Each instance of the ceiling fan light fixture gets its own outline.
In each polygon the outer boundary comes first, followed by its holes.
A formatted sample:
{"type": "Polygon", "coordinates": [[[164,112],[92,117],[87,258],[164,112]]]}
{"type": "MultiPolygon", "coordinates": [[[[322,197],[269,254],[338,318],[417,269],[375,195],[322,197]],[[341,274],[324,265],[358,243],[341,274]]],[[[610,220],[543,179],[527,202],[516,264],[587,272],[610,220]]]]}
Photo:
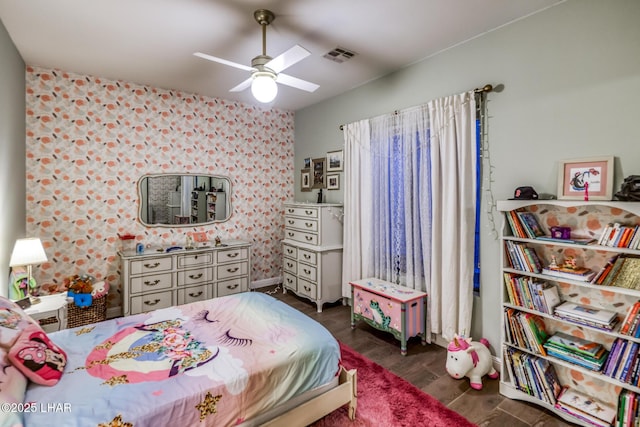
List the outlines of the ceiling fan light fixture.
{"type": "Polygon", "coordinates": [[[271,102],[276,98],[278,91],[276,80],[275,82],[276,76],[274,73],[266,71],[258,71],[253,73],[253,79],[251,85],[251,92],[256,100],[262,103],[267,103],[271,102]]]}

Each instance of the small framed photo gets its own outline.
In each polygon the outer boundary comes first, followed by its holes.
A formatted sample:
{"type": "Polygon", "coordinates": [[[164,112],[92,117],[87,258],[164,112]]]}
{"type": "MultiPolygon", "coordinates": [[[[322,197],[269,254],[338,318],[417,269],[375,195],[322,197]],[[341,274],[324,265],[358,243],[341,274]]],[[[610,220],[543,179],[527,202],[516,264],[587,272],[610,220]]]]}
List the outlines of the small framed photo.
{"type": "Polygon", "coordinates": [[[322,188],[326,188],[326,158],[318,158],[312,159],[312,166],[311,173],[312,171],[311,182],[311,188],[316,189],[322,188]]]}
{"type": "Polygon", "coordinates": [[[606,156],[604,157],[597,157],[578,159],[560,161],[558,169],[558,199],[571,200],[612,200],[613,188],[614,156],[606,156]]]}
{"type": "Polygon", "coordinates": [[[340,187],[340,175],[338,174],[327,174],[327,189],[330,190],[338,190],[340,187]]]}
{"type": "Polygon", "coordinates": [[[310,169],[311,167],[311,158],[305,158],[304,160],[304,164],[303,168],[306,169],[310,169]]]}
{"type": "Polygon", "coordinates": [[[343,170],[343,150],[339,150],[337,151],[332,151],[327,153],[327,172],[334,172],[343,170]]]}
{"type": "Polygon", "coordinates": [[[301,169],[301,191],[311,191],[311,176],[309,167],[304,169],[301,169]]]}

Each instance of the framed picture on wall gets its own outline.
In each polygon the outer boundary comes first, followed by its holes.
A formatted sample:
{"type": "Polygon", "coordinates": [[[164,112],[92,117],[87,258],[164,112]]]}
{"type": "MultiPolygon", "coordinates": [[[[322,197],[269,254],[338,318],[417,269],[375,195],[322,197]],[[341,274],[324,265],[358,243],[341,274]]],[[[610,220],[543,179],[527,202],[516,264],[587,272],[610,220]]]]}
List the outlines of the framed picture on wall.
{"type": "Polygon", "coordinates": [[[304,160],[304,164],[303,168],[306,169],[310,169],[311,167],[311,158],[305,158],[304,160]]]}
{"type": "Polygon", "coordinates": [[[326,158],[316,158],[312,160],[312,166],[311,170],[312,174],[311,181],[311,188],[316,189],[322,188],[326,188],[326,183],[325,179],[326,171],[326,158]]]}
{"type": "Polygon", "coordinates": [[[604,157],[598,157],[568,160],[560,161],[558,169],[558,199],[573,200],[611,200],[613,191],[613,182],[614,160],[614,156],[608,156],[604,157]]]}
{"type": "Polygon", "coordinates": [[[340,175],[338,174],[327,174],[327,189],[330,190],[338,190],[340,187],[340,175]]]}
{"type": "Polygon", "coordinates": [[[339,150],[337,151],[332,151],[327,153],[327,172],[334,172],[343,170],[343,150],[339,150]]]}
{"type": "Polygon", "coordinates": [[[304,191],[311,191],[311,176],[309,167],[304,169],[301,169],[301,190],[304,191]]]}

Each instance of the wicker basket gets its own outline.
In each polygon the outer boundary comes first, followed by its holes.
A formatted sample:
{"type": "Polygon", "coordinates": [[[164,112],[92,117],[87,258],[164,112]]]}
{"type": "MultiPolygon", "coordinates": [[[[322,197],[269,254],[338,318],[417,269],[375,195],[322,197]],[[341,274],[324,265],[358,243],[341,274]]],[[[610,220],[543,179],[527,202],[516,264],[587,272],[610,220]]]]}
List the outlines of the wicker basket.
{"type": "Polygon", "coordinates": [[[104,296],[99,298],[93,299],[92,304],[87,307],[79,307],[72,302],[69,302],[67,306],[67,327],[72,328],[102,321],[106,319],[107,298],[104,296]]]}

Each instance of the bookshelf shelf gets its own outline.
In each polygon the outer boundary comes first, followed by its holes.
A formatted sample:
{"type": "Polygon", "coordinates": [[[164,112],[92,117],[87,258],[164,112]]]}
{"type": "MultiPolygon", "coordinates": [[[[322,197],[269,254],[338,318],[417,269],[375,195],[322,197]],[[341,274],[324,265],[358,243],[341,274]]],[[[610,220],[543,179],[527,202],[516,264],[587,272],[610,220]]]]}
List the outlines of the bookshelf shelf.
{"type": "Polygon", "coordinates": [[[618,281],[619,286],[615,286],[616,275],[608,285],[594,283],[598,273],[605,270],[605,264],[614,262],[615,257],[626,259],[624,264],[638,265],[636,259],[629,262],[628,258],[640,258],[640,247],[627,242],[630,247],[607,246],[605,229],[615,223],[631,230],[631,235],[640,233],[640,202],[599,201],[589,202],[582,201],[529,200],[525,201],[498,201],[497,208],[503,215],[501,234],[502,323],[502,367],[500,391],[506,397],[530,402],[542,406],[562,418],[578,425],[590,425],[534,395],[529,395],[521,382],[535,381],[534,391],[549,387],[533,366],[532,360],[541,359],[538,363],[551,364],[559,382],[563,385],[614,408],[618,408],[621,391],[626,390],[640,395],[640,388],[630,377],[637,362],[634,357],[640,344],[640,339],[620,333],[627,314],[636,301],[640,301],[640,277],[618,281]],[[522,334],[516,340],[514,328],[521,328],[515,319],[529,319],[532,315],[540,320],[549,336],[562,332],[574,341],[578,338],[601,346],[609,352],[606,356],[618,370],[604,372],[606,364],[598,372],[551,355],[538,354],[529,334],[528,341],[522,342],[522,334]],[[618,323],[610,331],[599,327],[586,325],[559,317],[552,309],[549,314],[544,304],[537,311],[535,285],[541,282],[556,288],[562,302],[579,304],[618,318],[618,323]],[[548,237],[555,226],[571,228],[571,239],[594,239],[596,243],[584,244],[534,238],[533,227],[523,233],[527,225],[517,222],[519,218],[528,221],[531,216],[535,217],[539,225],[537,236],[541,229],[548,237]],[[589,269],[594,277],[593,282],[557,277],[542,273],[540,267],[547,268],[556,259],[573,261],[572,274],[579,266],[586,279],[589,269]],[[625,341],[627,347],[636,350],[615,352],[625,341]],[[515,291],[526,296],[514,300],[515,291]],[[522,356],[512,356],[514,351],[522,356]],[[532,349],[523,348],[525,344],[532,349]],[[629,376],[625,377],[628,368],[629,376]]]}

